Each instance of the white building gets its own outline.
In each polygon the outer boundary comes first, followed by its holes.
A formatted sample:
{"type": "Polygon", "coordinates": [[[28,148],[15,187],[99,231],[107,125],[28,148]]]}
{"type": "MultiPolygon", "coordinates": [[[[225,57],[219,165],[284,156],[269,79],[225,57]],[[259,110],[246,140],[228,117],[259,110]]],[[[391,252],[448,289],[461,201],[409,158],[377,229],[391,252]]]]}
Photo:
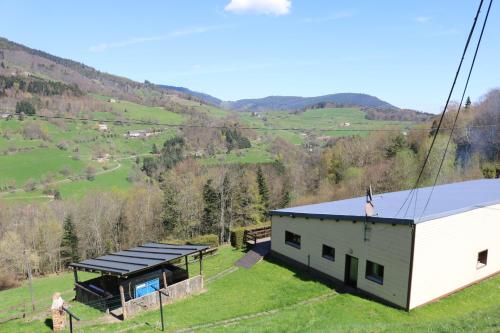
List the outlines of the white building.
{"type": "Polygon", "coordinates": [[[428,207],[424,210],[431,188],[418,189],[417,203],[414,198],[403,206],[404,201],[409,195],[409,191],[386,193],[373,197],[375,215],[365,218],[365,197],[283,209],[272,211],[272,238],[271,251],[274,256],[300,266],[307,266],[337,282],[350,285],[361,292],[382,300],[395,306],[409,310],[433,301],[487,278],[500,273],[500,179],[490,180],[477,180],[438,186],[434,190],[428,207]]]}
{"type": "Polygon", "coordinates": [[[108,125],[106,124],[98,124],[98,127],[100,131],[107,131],[108,129],[108,125]]]}

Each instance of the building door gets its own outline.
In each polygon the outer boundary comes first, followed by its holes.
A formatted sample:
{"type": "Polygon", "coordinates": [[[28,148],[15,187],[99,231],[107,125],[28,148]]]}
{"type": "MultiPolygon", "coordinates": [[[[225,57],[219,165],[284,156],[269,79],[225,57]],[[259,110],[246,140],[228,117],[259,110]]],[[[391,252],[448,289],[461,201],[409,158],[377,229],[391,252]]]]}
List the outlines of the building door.
{"type": "Polygon", "coordinates": [[[348,255],[346,255],[345,270],[345,278],[344,282],[348,285],[353,287],[357,287],[358,267],[358,258],[348,255]]]}

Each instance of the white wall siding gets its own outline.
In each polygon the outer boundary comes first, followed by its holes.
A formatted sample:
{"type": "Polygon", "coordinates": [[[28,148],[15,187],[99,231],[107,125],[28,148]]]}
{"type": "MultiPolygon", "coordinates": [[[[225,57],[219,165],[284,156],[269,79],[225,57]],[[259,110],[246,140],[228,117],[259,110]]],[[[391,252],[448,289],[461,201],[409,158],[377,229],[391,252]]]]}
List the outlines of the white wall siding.
{"type": "Polygon", "coordinates": [[[340,280],[344,281],[345,255],[347,254],[358,258],[358,288],[377,296],[402,307],[407,307],[407,294],[412,234],[410,226],[385,224],[368,224],[370,229],[368,241],[364,241],[364,226],[363,222],[342,221],[299,218],[273,216],[272,229],[272,250],[307,265],[309,256],[309,262],[311,267],[340,280]],[[384,266],[384,284],[380,285],[365,278],[366,259],[384,266]],[[285,243],[285,230],[301,235],[301,248],[297,249],[285,243]],[[322,257],[322,244],[330,246],[335,248],[335,261],[333,262],[322,257]]]}
{"type": "Polygon", "coordinates": [[[410,305],[411,309],[500,271],[500,205],[494,205],[422,223],[416,225],[415,248],[410,305]],[[478,252],[488,249],[487,265],[481,268],[477,268],[477,258],[478,252]]]}

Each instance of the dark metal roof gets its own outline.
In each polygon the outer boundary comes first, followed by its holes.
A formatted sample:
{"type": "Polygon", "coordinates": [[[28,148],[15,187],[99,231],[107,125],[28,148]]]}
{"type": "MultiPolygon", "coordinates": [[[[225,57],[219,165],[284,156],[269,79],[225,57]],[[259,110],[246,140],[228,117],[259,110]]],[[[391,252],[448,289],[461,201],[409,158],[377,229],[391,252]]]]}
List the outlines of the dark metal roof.
{"type": "Polygon", "coordinates": [[[69,266],[79,270],[100,272],[120,276],[128,276],[169,262],[194,253],[205,250],[209,246],[197,245],[177,245],[157,243],[148,243],[140,246],[95,258],[82,261],[78,263],[73,263],[69,266]]]}
{"type": "MultiPolygon", "coordinates": [[[[401,207],[409,195],[409,191],[404,191],[385,193],[374,195],[373,200],[376,216],[368,217],[368,222],[374,222],[411,225],[492,205],[500,204],[500,179],[482,179],[435,186],[436,188],[428,187],[418,189],[418,194],[401,209],[401,207]],[[424,208],[427,200],[432,192],[432,196],[428,206],[424,208]]],[[[271,211],[270,215],[326,219],[364,221],[366,197],[358,197],[351,199],[287,208],[271,211]]]]}

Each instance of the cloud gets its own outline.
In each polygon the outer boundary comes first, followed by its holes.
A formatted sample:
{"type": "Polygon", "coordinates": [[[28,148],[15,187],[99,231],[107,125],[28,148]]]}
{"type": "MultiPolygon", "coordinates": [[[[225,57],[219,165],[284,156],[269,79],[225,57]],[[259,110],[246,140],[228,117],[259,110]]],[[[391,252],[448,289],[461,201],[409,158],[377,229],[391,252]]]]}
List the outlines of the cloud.
{"type": "Polygon", "coordinates": [[[345,11],[340,11],[333,13],[329,15],[318,17],[307,17],[302,19],[301,21],[305,23],[320,23],[338,20],[352,17],[355,14],[351,11],[343,10],[345,11]]]}
{"type": "Polygon", "coordinates": [[[423,16],[419,16],[414,19],[417,23],[419,23],[424,24],[429,22],[431,21],[431,17],[423,16]]]}
{"type": "Polygon", "coordinates": [[[179,30],[175,30],[163,35],[152,36],[144,37],[134,37],[126,40],[114,42],[102,43],[90,46],[89,51],[96,53],[104,52],[109,49],[126,47],[131,45],[143,43],[148,42],[158,41],[182,37],[191,35],[204,33],[213,30],[220,29],[220,26],[206,26],[202,27],[193,27],[185,29],[179,30]]]}
{"type": "Polygon", "coordinates": [[[241,14],[250,13],[255,14],[278,15],[276,16],[289,14],[291,5],[291,0],[230,0],[230,3],[225,6],[225,11],[241,14]]]}

